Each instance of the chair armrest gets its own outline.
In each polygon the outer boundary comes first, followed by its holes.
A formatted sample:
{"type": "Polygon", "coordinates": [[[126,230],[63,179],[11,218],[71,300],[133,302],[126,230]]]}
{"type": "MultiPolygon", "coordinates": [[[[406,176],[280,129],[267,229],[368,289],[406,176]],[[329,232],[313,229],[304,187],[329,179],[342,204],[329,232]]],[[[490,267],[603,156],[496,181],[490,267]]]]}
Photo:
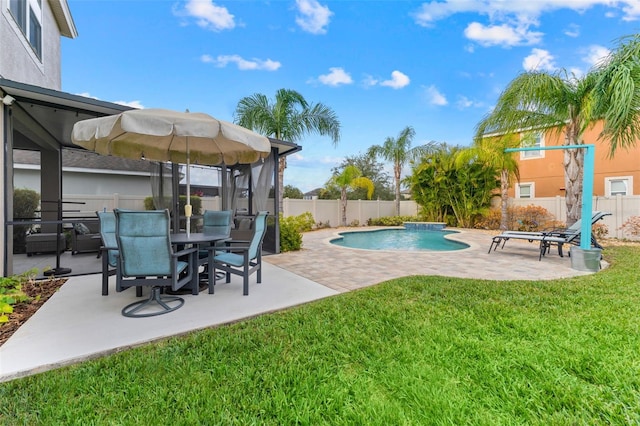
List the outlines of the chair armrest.
{"type": "Polygon", "coordinates": [[[172,253],[173,258],[174,257],[178,257],[190,254],[198,251],[198,248],[194,247],[190,247],[192,248],[188,248],[172,253]]]}

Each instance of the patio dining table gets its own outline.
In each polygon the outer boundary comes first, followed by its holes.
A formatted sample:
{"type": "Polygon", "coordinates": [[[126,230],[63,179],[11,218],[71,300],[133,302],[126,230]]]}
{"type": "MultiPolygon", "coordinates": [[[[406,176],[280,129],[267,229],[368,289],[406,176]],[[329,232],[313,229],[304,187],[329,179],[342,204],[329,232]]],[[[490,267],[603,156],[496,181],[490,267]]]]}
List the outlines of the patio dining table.
{"type": "MultiPolygon", "coordinates": [[[[177,246],[184,246],[188,244],[199,247],[202,245],[209,245],[218,242],[229,240],[230,238],[228,234],[220,233],[172,233],[170,236],[172,245],[177,246]]],[[[199,263],[196,257],[195,262],[192,262],[192,266],[194,274],[194,281],[192,284],[192,294],[196,296],[199,292],[199,272],[198,274],[199,263]]]]}

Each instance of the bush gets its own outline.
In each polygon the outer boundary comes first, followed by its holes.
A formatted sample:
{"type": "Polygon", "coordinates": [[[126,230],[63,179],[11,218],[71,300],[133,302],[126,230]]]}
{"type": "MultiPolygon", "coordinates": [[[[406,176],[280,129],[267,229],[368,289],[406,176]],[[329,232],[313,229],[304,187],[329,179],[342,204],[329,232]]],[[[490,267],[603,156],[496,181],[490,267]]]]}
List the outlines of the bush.
{"type": "Polygon", "coordinates": [[[402,226],[404,222],[414,222],[420,220],[415,216],[386,216],[388,217],[371,218],[367,220],[367,225],[372,226],[402,226]]]}
{"type": "MultiPolygon", "coordinates": [[[[562,223],[558,222],[548,210],[542,207],[533,205],[523,207],[521,206],[510,206],[507,210],[507,229],[511,230],[526,231],[537,231],[564,226],[562,223]]],[[[477,221],[474,227],[480,229],[487,229],[496,230],[500,228],[501,216],[501,209],[491,209],[487,214],[477,221]]]]}
{"type": "Polygon", "coordinates": [[[627,219],[620,227],[619,229],[626,233],[630,234],[632,236],[636,237],[640,237],[640,216],[632,216],[627,219]]]}
{"type": "MultiPolygon", "coordinates": [[[[40,196],[36,191],[28,189],[15,189],[13,197],[13,215],[14,219],[30,219],[35,217],[35,212],[38,208],[40,200],[40,196]]],[[[26,235],[32,229],[32,225],[14,225],[13,232],[13,243],[14,247],[13,252],[16,253],[26,253],[26,235]]]]}
{"type": "Polygon", "coordinates": [[[293,216],[284,218],[280,213],[280,252],[296,251],[301,249],[302,245],[302,234],[300,231],[300,222],[304,219],[300,219],[302,215],[294,217],[293,216]]]}

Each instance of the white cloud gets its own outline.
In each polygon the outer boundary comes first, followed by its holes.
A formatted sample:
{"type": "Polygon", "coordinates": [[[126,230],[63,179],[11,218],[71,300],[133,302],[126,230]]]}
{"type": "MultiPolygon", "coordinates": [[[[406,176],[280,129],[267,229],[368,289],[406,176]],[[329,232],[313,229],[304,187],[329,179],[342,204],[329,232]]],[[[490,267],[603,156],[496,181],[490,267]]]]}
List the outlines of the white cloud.
{"type": "Polygon", "coordinates": [[[380,82],[380,85],[390,87],[394,89],[399,89],[407,86],[410,82],[410,78],[406,75],[400,71],[394,70],[391,74],[391,79],[380,82]]]}
{"type": "Polygon", "coordinates": [[[605,47],[598,45],[592,45],[587,48],[587,54],[581,59],[585,62],[591,66],[594,66],[600,64],[607,59],[611,52],[610,50],[605,47]]]}
{"type": "Polygon", "coordinates": [[[181,17],[190,17],[195,18],[197,25],[203,28],[217,32],[224,30],[229,30],[235,28],[236,24],[234,15],[230,14],[226,7],[218,6],[211,0],[187,0],[184,5],[184,9],[174,8],[174,15],[181,17]]]}
{"type": "Polygon", "coordinates": [[[379,80],[375,79],[373,76],[369,75],[365,75],[365,76],[362,82],[363,86],[367,88],[370,87],[377,85],[379,82],[379,80]]]}
{"type": "Polygon", "coordinates": [[[578,25],[574,24],[569,24],[567,28],[564,30],[564,34],[570,37],[578,37],[580,34],[580,28],[578,25]]]}
{"type": "Polygon", "coordinates": [[[471,22],[464,31],[464,35],[469,39],[476,42],[481,45],[487,47],[496,45],[505,47],[523,45],[529,45],[539,43],[543,34],[539,32],[529,31],[528,26],[524,25],[513,26],[508,24],[494,25],[486,26],[477,22],[471,22]]]}
{"type": "Polygon", "coordinates": [[[527,71],[553,71],[557,69],[557,68],[554,62],[554,57],[546,50],[542,49],[534,48],[529,56],[525,57],[523,61],[523,68],[527,71]]]}
{"type": "Polygon", "coordinates": [[[317,0],[296,0],[296,4],[299,14],[296,18],[296,23],[305,31],[314,34],[325,34],[327,30],[326,28],[328,25],[333,12],[326,6],[321,5],[317,0]]]}
{"type": "Polygon", "coordinates": [[[484,103],[476,101],[470,99],[465,96],[459,95],[456,104],[459,109],[465,109],[473,107],[476,108],[480,107],[484,107],[484,103]]]}
{"type": "Polygon", "coordinates": [[[201,61],[205,63],[211,63],[218,67],[225,67],[230,63],[235,63],[239,70],[258,70],[275,71],[281,67],[281,63],[270,59],[262,60],[255,58],[249,60],[245,59],[238,55],[220,55],[215,58],[206,54],[201,56],[201,61]]]}
{"type": "Polygon", "coordinates": [[[353,82],[351,77],[343,68],[337,67],[330,68],[330,73],[318,76],[318,80],[323,84],[331,86],[337,86],[345,84],[352,84],[353,82]]]}
{"type": "Polygon", "coordinates": [[[425,89],[425,93],[427,97],[427,101],[432,105],[443,106],[448,104],[446,97],[438,91],[438,90],[433,84],[425,89]]]}
{"type": "MultiPolygon", "coordinates": [[[[123,101],[119,100],[121,101],[111,101],[112,103],[117,104],[134,108],[143,109],[145,108],[139,100],[129,101],[123,101]]],[[[82,92],[84,93],[77,93],[76,95],[80,96],[97,100],[102,100],[98,97],[94,96],[87,92],[82,92]]]]}
{"type": "Polygon", "coordinates": [[[636,0],[622,0],[618,1],[604,0],[531,0],[527,1],[507,0],[433,0],[425,3],[413,14],[416,24],[427,27],[432,26],[438,21],[458,13],[474,13],[487,16],[493,21],[505,21],[509,18],[514,18],[522,22],[529,19],[536,19],[544,13],[564,9],[573,10],[580,13],[596,6],[603,6],[612,9],[606,12],[611,14],[611,10],[621,10],[625,15],[623,19],[628,20],[634,20],[640,17],[640,2],[636,0]]]}
{"type": "MultiPolygon", "coordinates": [[[[539,43],[543,33],[531,31],[531,28],[539,26],[538,19],[542,14],[558,10],[572,10],[580,13],[597,6],[606,7],[605,16],[614,17],[616,12],[620,12],[627,21],[640,19],[640,0],[521,0],[431,0],[422,4],[412,15],[417,25],[425,27],[433,27],[438,21],[459,13],[477,14],[488,18],[489,24],[474,22],[467,27],[464,35],[484,46],[500,46],[505,47],[517,45],[527,45],[539,43]]],[[[571,37],[576,37],[579,33],[577,28],[570,26],[564,33],[571,37]]]]}
{"type": "Polygon", "coordinates": [[[133,101],[114,101],[113,103],[121,105],[128,106],[134,108],[143,109],[145,108],[139,100],[135,100],[133,101]]]}

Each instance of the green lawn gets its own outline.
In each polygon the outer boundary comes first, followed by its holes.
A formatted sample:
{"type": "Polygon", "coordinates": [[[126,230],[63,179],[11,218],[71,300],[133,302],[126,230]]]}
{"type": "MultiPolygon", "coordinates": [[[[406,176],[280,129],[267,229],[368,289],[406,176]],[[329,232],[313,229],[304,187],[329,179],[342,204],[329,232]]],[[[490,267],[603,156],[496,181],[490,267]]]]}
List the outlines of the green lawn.
{"type": "Polygon", "coordinates": [[[612,267],[588,277],[550,281],[491,281],[418,276],[399,279],[285,311],[131,350],[82,364],[0,384],[0,424],[145,424],[228,424],[391,425],[464,424],[496,425],[529,424],[640,424],[640,246],[610,248],[605,253],[612,267]]]}

